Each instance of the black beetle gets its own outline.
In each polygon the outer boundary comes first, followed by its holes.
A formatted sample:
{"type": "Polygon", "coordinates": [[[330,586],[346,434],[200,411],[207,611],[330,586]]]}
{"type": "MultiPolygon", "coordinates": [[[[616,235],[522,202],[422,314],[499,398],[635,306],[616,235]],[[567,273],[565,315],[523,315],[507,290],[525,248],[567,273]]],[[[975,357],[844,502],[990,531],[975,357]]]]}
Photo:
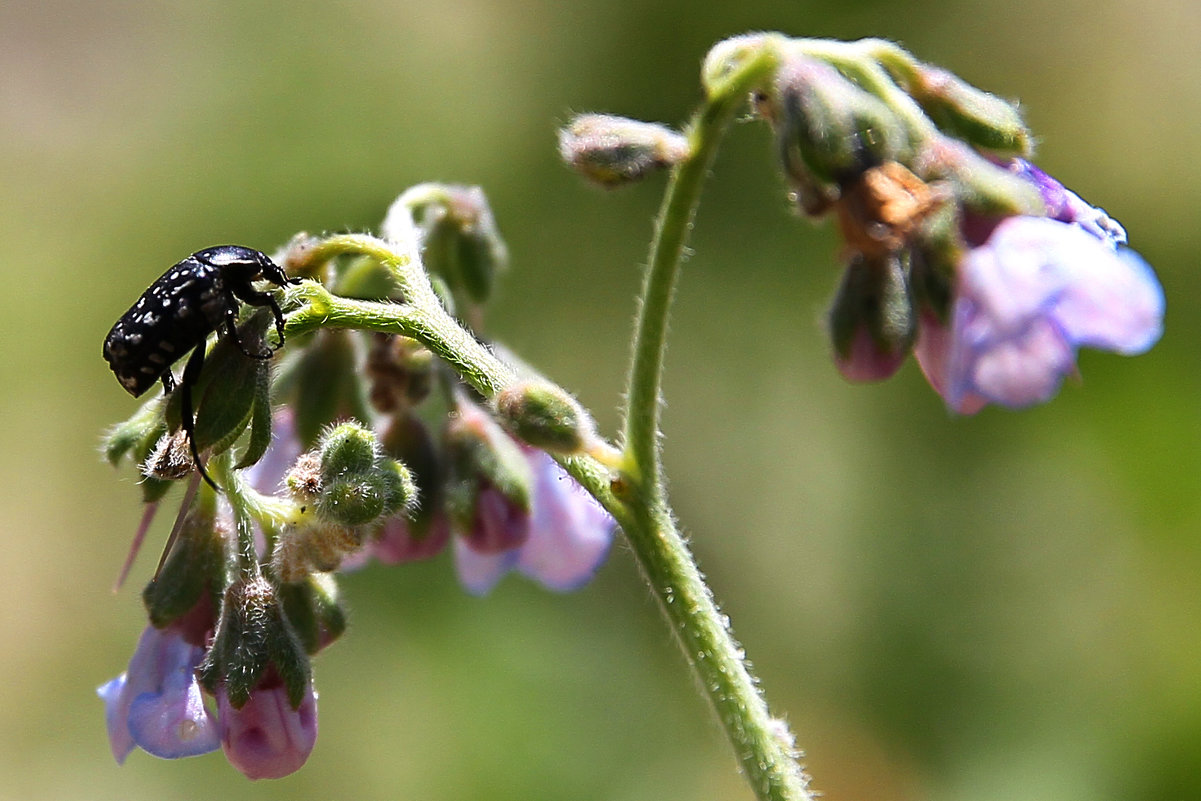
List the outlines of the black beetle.
{"type": "Polygon", "coordinates": [[[169,268],[112,327],[104,342],[103,354],[121,385],[135,397],[143,395],[160,377],[166,393],[174,391],[176,383],[170,368],[189,350],[193,350],[180,379],[182,425],[188,436],[195,462],[202,477],[213,489],[218,489],[203,467],[195,443],[191,390],[201,371],[208,334],[223,328],[248,358],[269,359],[275,352],[249,353],[238,336],[236,325],[240,302],[271,308],[281,347],[284,340],[282,311],[272,295],[255,289],[252,282],[260,278],[278,286],[300,283],[300,278],[290,278],[266,254],[240,245],[221,245],[198,251],[169,268]]]}

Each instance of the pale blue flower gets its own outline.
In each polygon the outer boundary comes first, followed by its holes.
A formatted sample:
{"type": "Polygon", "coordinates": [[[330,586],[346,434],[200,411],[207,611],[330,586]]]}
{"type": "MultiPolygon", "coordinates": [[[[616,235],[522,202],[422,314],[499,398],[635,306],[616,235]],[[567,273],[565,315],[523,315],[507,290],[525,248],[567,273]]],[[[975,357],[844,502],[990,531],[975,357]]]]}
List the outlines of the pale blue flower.
{"type": "Polygon", "coordinates": [[[106,723],[113,756],[120,764],[136,746],[160,758],[181,758],[210,752],[219,747],[216,720],[206,705],[194,672],[203,655],[203,649],[186,641],[177,629],[160,630],[148,625],[142,635],[126,672],[99,688],[98,694],[106,704],[106,723]]]}

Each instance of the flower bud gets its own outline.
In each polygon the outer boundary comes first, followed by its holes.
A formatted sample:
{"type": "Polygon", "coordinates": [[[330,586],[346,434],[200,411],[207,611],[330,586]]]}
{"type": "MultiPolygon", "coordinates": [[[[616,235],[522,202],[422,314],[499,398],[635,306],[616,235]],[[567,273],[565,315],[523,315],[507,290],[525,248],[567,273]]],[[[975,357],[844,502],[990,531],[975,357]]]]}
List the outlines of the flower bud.
{"type": "Polygon", "coordinates": [[[589,415],[575,399],[556,385],[543,381],[525,381],[502,391],[495,397],[495,406],[499,420],[510,432],[528,444],[552,452],[566,454],[576,453],[587,447],[595,438],[595,426],[589,415]]]}
{"type": "Polygon", "coordinates": [[[413,553],[416,559],[434,555],[441,549],[448,531],[443,508],[445,469],[440,452],[427,426],[417,416],[403,415],[392,419],[380,438],[384,452],[408,467],[416,485],[419,504],[406,515],[395,515],[387,519],[377,538],[375,550],[379,553],[390,550],[395,552],[391,562],[399,561],[404,554],[413,553]],[[385,541],[389,544],[381,548],[380,544],[385,541]]]}
{"type": "MultiPolygon", "coordinates": [[[[104,435],[103,449],[106,458],[115,468],[127,454],[140,465],[144,465],[167,431],[164,415],[165,401],[159,396],[143,404],[133,416],[109,429],[104,435]]],[[[155,503],[163,497],[172,485],[172,480],[148,476],[143,471],[144,479],[141,484],[144,503],[155,503]]]]}
{"type": "Polygon", "coordinates": [[[293,398],[296,432],[303,448],[312,448],[325,428],[333,420],[350,417],[366,418],[366,411],[361,382],[357,373],[361,344],[354,332],[342,330],[322,330],[317,332],[294,361],[289,363],[277,381],[280,394],[293,398]]]}
{"type": "Polygon", "coordinates": [[[994,217],[1013,216],[1044,216],[1045,204],[1036,186],[980,155],[962,143],[947,139],[937,139],[929,142],[919,155],[913,170],[928,181],[943,180],[950,186],[956,204],[976,214],[994,217]]]}
{"type": "Polygon", "coordinates": [[[338,568],[343,558],[361,548],[369,527],[384,518],[399,514],[407,515],[416,502],[417,489],[412,476],[404,465],[382,454],[374,433],[352,421],[327,429],[317,450],[302,455],[285,478],[285,485],[300,506],[300,520],[280,534],[272,557],[275,575],[288,584],[305,581],[312,572],[328,572],[338,568]]]}
{"type": "Polygon", "coordinates": [[[330,644],[344,632],[347,624],[346,615],[340,603],[337,584],[333,576],[328,573],[309,574],[304,581],[284,584],[280,589],[280,595],[288,621],[309,654],[314,654],[330,644]]]}
{"type": "Polygon", "coordinates": [[[928,65],[921,65],[905,80],[906,88],[941,131],[975,146],[1000,153],[1028,156],[1032,145],[1032,135],[1024,123],[1016,106],[1008,101],[972,86],[948,71],[928,65]]]}
{"type": "Polygon", "coordinates": [[[337,425],[325,434],[320,445],[320,486],[315,502],[317,514],[329,522],[347,526],[359,526],[369,524],[382,517],[393,514],[413,504],[416,498],[416,489],[412,477],[405,466],[381,454],[375,434],[356,423],[350,422],[337,425]]]}
{"type": "Polygon", "coordinates": [[[316,505],[318,514],[334,522],[348,526],[363,526],[399,511],[410,505],[416,499],[416,490],[411,476],[403,464],[385,458],[373,470],[338,477],[326,483],[316,505]]]}
{"type": "Polygon", "coordinates": [[[463,293],[470,302],[478,304],[486,302],[490,296],[497,274],[507,268],[508,254],[485,194],[478,186],[427,183],[412,187],[401,195],[389,209],[382,228],[383,237],[397,241],[409,241],[414,227],[420,232],[422,261],[428,272],[442,278],[454,294],[463,293]]]}
{"type": "Polygon", "coordinates": [[[322,477],[327,480],[342,475],[363,473],[371,470],[379,459],[378,445],[374,433],[355,422],[346,422],[331,427],[324,433],[318,446],[322,477]]]}
{"type": "Polygon", "coordinates": [[[235,704],[222,686],[217,693],[218,722],[222,749],[231,765],[252,780],[282,778],[299,770],[310,755],[317,737],[317,695],[311,684],[306,684],[299,699],[294,698],[290,687],[281,684],[277,677],[267,676],[241,705],[235,704]]]}
{"type": "Polygon", "coordinates": [[[374,333],[366,361],[366,372],[370,382],[369,396],[373,408],[384,413],[393,413],[414,407],[427,397],[431,388],[434,360],[431,352],[414,340],[401,336],[374,333]]]}
{"type": "Polygon", "coordinates": [[[896,254],[879,259],[870,259],[861,255],[854,257],[846,270],[829,316],[829,325],[836,365],[845,378],[852,381],[875,381],[887,378],[896,372],[912,348],[916,329],[912,305],[900,259],[896,254]]]}
{"type": "Polygon", "coordinates": [[[471,547],[484,552],[495,552],[511,548],[525,540],[528,535],[532,494],[532,473],[520,447],[478,405],[461,398],[445,432],[445,449],[448,465],[446,505],[452,525],[471,547]]]}
{"type": "Polygon", "coordinates": [[[687,159],[692,150],[686,137],[664,125],[603,114],[584,114],[577,116],[559,131],[559,152],[563,161],[587,179],[604,187],[611,188],[637,182],[653,172],[671,167],[687,159]]]}
{"type": "MultiPolygon", "coordinates": [[[[142,599],[151,623],[160,629],[172,624],[207,600],[209,610],[218,608],[225,585],[225,554],[224,543],[229,534],[213,516],[211,509],[195,506],[187,515],[182,523],[176,543],[159,573],[143,590],[142,599]]],[[[211,628],[211,621],[203,628],[211,628]]],[[[198,644],[203,644],[203,639],[197,639],[198,644]]]]}
{"type": "Polygon", "coordinates": [[[275,586],[261,575],[240,577],[226,591],[216,632],[211,646],[198,670],[200,680],[209,691],[216,694],[219,688],[226,694],[232,707],[240,710],[250,698],[252,692],[269,669],[273,669],[287,689],[287,696],[294,709],[300,705],[310,687],[310,665],[305,649],[285,618],[275,586]]]}
{"type": "Polygon", "coordinates": [[[127,454],[131,454],[141,462],[158,441],[165,430],[163,419],[163,398],[159,396],[147,401],[128,419],[109,428],[104,434],[102,447],[106,460],[115,468],[127,454]]]}
{"type": "Polygon", "coordinates": [[[804,184],[810,182],[810,176],[826,184],[841,184],[854,178],[867,169],[885,162],[898,160],[910,151],[910,143],[904,125],[883,101],[858,86],[829,64],[803,56],[795,56],[784,64],[777,73],[773,88],[761,101],[766,115],[775,127],[779,152],[787,176],[804,184]]]}

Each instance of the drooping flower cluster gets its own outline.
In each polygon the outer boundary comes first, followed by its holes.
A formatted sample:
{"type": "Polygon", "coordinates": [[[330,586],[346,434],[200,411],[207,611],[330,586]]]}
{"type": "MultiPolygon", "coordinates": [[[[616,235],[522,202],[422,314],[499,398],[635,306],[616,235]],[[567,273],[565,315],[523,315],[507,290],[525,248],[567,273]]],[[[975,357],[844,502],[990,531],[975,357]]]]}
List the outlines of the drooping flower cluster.
{"type": "MultiPolygon", "coordinates": [[[[141,491],[148,506],[139,539],[172,482],[191,478],[163,563],[143,595],[151,620],[125,673],[100,688],[113,754],[121,763],[135,747],[167,759],[223,749],[231,764],[252,779],[282,777],[300,768],[314,747],[318,721],[309,658],[340,636],[346,625],[333,574],[375,562],[397,564],[435,556],[449,547],[462,584],[471,594],[487,594],[507,572],[517,571],[553,590],[569,591],[587,582],[608,554],[615,522],[545,451],[573,454],[596,444],[591,421],[568,394],[538,377],[518,382],[488,404],[415,340],[393,335],[322,329],[306,337],[289,338],[285,358],[273,375],[260,363],[241,370],[202,373],[196,419],[221,495],[195,477],[188,440],[169,430],[179,411],[176,395],[149,401],[134,417],[110,431],[105,450],[114,464],[131,455],[145,476],[141,491]]],[[[446,304],[479,327],[494,278],[507,258],[483,194],[476,188],[426,184],[405,192],[390,211],[383,230],[403,252],[420,253],[446,304]]],[[[389,299],[395,291],[384,264],[362,257],[300,268],[342,296],[389,299]]],[[[239,331],[243,342],[263,336],[264,315],[249,315],[239,331]]],[[[206,365],[240,360],[239,353],[220,339],[206,365]]],[[[297,239],[279,261],[294,265],[303,261],[307,240],[297,239]]]]}
{"type": "Polygon", "coordinates": [[[1075,368],[1076,351],[1081,345],[1135,355],[1154,345],[1161,333],[1165,298],[1151,268],[1129,247],[1122,227],[1026,160],[1032,139],[1012,104],[970,86],[944,71],[916,61],[900,48],[884,42],[836,43],[766,38],[762,46],[780,47],[780,66],[770,84],[755,98],[758,111],[774,126],[778,154],[798,207],[812,217],[834,212],[845,242],[846,271],[829,318],[836,365],[850,381],[879,380],[892,375],[912,349],[932,386],[954,411],[971,414],[989,402],[1017,408],[1049,400],[1075,368]]]}

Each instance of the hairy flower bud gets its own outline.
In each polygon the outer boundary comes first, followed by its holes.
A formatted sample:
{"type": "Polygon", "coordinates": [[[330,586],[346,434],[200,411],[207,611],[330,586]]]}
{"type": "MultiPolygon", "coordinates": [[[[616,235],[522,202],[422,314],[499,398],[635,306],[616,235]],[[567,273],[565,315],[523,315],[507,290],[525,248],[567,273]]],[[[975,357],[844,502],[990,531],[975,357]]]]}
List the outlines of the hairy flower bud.
{"type": "Polygon", "coordinates": [[[829,326],[835,354],[835,363],[843,376],[852,381],[877,381],[891,376],[905,360],[913,344],[916,329],[912,305],[900,259],[896,254],[879,259],[856,256],[848,266],[829,316],[829,326]]]}
{"type": "Polygon", "coordinates": [[[576,400],[558,386],[545,381],[536,380],[523,382],[502,391],[495,397],[495,406],[499,420],[509,431],[527,444],[553,452],[567,454],[576,453],[587,447],[595,437],[595,426],[589,415],[576,400]]]}
{"type": "Polygon", "coordinates": [[[587,179],[604,187],[611,188],[637,182],[654,172],[674,166],[689,157],[691,148],[686,137],[664,125],[603,114],[584,114],[577,116],[559,131],[559,152],[563,161],[587,179]]]}
{"type": "Polygon", "coordinates": [[[348,526],[361,526],[396,512],[412,504],[416,497],[416,490],[412,477],[403,465],[382,455],[375,434],[356,423],[348,422],[335,426],[325,434],[319,447],[321,488],[315,502],[317,514],[333,523],[348,526]]]}
{"type": "Polygon", "coordinates": [[[216,632],[211,646],[198,670],[200,681],[215,695],[220,687],[234,708],[240,708],[250,699],[251,693],[270,668],[287,689],[287,697],[295,709],[310,689],[310,667],[306,651],[284,615],[276,587],[262,575],[240,577],[226,591],[216,632]]]}
{"type": "Polygon", "coordinates": [[[330,421],[347,417],[366,417],[366,410],[360,380],[355,368],[360,361],[361,342],[351,331],[323,330],[318,332],[281,375],[278,382],[282,391],[294,396],[295,426],[297,435],[304,448],[312,448],[330,421]]]}
{"type": "Polygon", "coordinates": [[[354,422],[346,422],[330,428],[324,433],[317,449],[301,456],[285,478],[285,485],[300,507],[301,518],[282,533],[276,542],[272,560],[275,575],[288,584],[305,581],[311,573],[332,571],[338,568],[343,558],[361,548],[371,527],[383,519],[396,515],[408,515],[417,502],[416,483],[406,466],[384,455],[373,432],[354,422]]]}
{"type": "Polygon", "coordinates": [[[373,407],[382,413],[393,413],[405,410],[417,405],[429,395],[432,380],[434,361],[433,354],[414,340],[401,336],[381,334],[374,334],[366,360],[366,372],[370,382],[369,398],[373,407]]]}
{"type": "Polygon", "coordinates": [[[454,529],[473,547],[480,551],[494,552],[514,547],[528,537],[533,479],[529,465],[517,443],[479,406],[461,398],[445,431],[445,447],[448,465],[446,495],[447,511],[454,529]]]}
{"type": "Polygon", "coordinates": [[[998,217],[1014,215],[1041,216],[1045,213],[1045,205],[1038,190],[1034,185],[984,157],[962,143],[947,139],[937,139],[929,142],[916,160],[914,171],[928,181],[941,180],[949,186],[956,204],[975,214],[998,217]]]}
{"type": "Polygon", "coordinates": [[[829,64],[803,56],[793,56],[778,70],[773,87],[761,100],[761,110],[775,128],[778,150],[787,176],[804,184],[814,177],[821,183],[840,184],[853,179],[867,169],[887,161],[896,161],[909,152],[910,142],[904,125],[883,101],[861,88],[829,64]]]}
{"type": "Polygon", "coordinates": [[[1032,135],[1022,120],[1017,107],[1008,101],[970,85],[949,71],[927,65],[919,65],[905,82],[905,87],[934,123],[945,133],[979,147],[999,153],[1027,156],[1032,148],[1032,135]]]}
{"type": "Polygon", "coordinates": [[[390,207],[382,226],[384,238],[400,242],[411,241],[415,229],[420,238],[422,262],[431,275],[439,276],[455,295],[461,293],[472,303],[482,304],[490,297],[497,274],[507,268],[508,259],[507,248],[501,237],[485,193],[479,186],[429,183],[412,187],[401,195],[390,207]]]}

